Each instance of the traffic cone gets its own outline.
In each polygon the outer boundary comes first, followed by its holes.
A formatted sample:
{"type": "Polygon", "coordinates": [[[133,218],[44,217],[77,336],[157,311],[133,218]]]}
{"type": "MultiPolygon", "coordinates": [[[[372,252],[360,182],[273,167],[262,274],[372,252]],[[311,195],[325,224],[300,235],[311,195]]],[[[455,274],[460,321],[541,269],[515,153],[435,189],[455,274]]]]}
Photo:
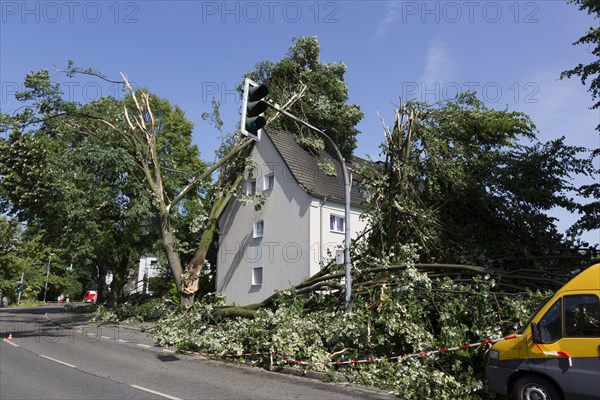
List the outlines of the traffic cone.
{"type": "Polygon", "coordinates": [[[9,335],[7,339],[8,341],[12,341],[13,340],[12,333],[9,333],[9,335]]]}

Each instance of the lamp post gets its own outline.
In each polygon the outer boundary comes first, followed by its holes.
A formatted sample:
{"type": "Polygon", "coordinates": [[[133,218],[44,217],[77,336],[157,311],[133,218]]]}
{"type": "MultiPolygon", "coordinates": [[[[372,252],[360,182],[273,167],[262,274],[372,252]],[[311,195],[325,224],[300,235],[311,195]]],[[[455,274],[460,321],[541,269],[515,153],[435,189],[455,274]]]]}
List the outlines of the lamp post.
{"type": "Polygon", "coordinates": [[[45,303],[46,302],[46,298],[48,285],[48,281],[51,264],[51,258],[54,253],[50,253],[47,266],[46,267],[46,273],[45,286],[43,302],[45,303]]]}
{"type": "Polygon", "coordinates": [[[351,271],[350,248],[351,243],[350,222],[350,181],[347,166],[343,157],[339,149],[333,140],[324,132],[290,113],[271,103],[264,101],[268,106],[278,112],[311,129],[325,137],[333,147],[341,165],[342,176],[344,181],[344,196],[345,218],[345,239],[344,254],[345,276],[345,304],[344,304],[346,313],[351,313],[351,271]]]}

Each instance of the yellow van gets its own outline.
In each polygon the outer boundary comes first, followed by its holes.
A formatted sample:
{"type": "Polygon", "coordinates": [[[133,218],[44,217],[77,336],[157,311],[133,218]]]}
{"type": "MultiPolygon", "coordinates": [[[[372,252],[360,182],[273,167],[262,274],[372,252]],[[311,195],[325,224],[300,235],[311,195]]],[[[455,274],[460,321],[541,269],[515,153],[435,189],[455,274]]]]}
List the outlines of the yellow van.
{"type": "Polygon", "coordinates": [[[488,384],[491,390],[500,394],[509,395],[518,400],[600,400],[600,264],[595,264],[577,275],[561,288],[533,317],[517,334],[497,343],[490,349],[487,367],[488,384]]]}

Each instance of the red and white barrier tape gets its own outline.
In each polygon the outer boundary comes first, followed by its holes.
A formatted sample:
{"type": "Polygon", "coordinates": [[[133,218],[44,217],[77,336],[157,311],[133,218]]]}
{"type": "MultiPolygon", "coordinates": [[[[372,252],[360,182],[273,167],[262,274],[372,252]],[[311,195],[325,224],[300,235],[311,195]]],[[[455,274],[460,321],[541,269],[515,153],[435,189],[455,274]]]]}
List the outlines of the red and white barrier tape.
{"type": "Polygon", "coordinates": [[[535,344],[539,351],[546,355],[549,355],[554,356],[560,358],[567,358],[569,363],[569,366],[572,366],[572,357],[569,353],[562,351],[544,351],[541,346],[537,343],[535,343],[535,344]]]}
{"type": "Polygon", "coordinates": [[[444,354],[452,351],[463,350],[487,345],[506,340],[516,339],[517,335],[502,337],[503,338],[490,339],[463,345],[435,350],[396,356],[359,359],[340,361],[324,361],[320,362],[314,361],[305,361],[292,357],[279,355],[274,353],[266,352],[238,353],[205,353],[186,350],[178,350],[183,354],[204,356],[210,358],[227,358],[231,357],[242,358],[263,355],[268,355],[279,358],[284,361],[300,365],[323,365],[327,366],[352,365],[363,363],[368,363],[383,362],[428,356],[436,354],[444,354]]]}

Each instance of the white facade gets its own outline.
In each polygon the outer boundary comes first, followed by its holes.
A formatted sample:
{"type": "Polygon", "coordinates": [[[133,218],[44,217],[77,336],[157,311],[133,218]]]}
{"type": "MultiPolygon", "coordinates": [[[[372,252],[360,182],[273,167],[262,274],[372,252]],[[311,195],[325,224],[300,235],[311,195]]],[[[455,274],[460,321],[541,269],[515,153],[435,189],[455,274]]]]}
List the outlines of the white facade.
{"type": "MultiPolygon", "coordinates": [[[[343,203],[322,198],[313,197],[311,202],[310,219],[310,237],[311,248],[314,254],[310,261],[310,275],[312,276],[320,270],[321,266],[327,263],[336,256],[336,249],[343,248],[345,235],[344,226],[339,224],[340,218],[344,224],[344,218],[345,212],[343,203]]],[[[366,221],[360,218],[362,211],[360,208],[351,206],[350,221],[351,235],[352,239],[356,239],[357,235],[364,231],[368,224],[366,221]]]]}
{"type": "MultiPolygon", "coordinates": [[[[273,294],[277,290],[285,289],[298,284],[320,270],[321,263],[335,257],[335,247],[344,245],[344,208],[342,203],[312,196],[301,188],[268,136],[264,134],[250,154],[257,164],[254,174],[247,181],[244,189],[248,192],[263,192],[267,200],[260,210],[255,210],[255,203],[243,205],[238,199],[230,201],[219,221],[220,240],[217,261],[217,291],[223,293],[230,304],[244,305],[259,302],[273,294]]],[[[365,228],[366,222],[359,219],[361,209],[352,206],[350,227],[354,237],[365,228]]]]}
{"type": "Polygon", "coordinates": [[[152,294],[148,290],[148,279],[154,277],[159,276],[160,274],[157,257],[152,254],[146,253],[148,254],[144,254],[140,257],[138,270],[137,281],[135,287],[132,291],[132,293],[143,293],[145,288],[147,294],[152,294]]]}

